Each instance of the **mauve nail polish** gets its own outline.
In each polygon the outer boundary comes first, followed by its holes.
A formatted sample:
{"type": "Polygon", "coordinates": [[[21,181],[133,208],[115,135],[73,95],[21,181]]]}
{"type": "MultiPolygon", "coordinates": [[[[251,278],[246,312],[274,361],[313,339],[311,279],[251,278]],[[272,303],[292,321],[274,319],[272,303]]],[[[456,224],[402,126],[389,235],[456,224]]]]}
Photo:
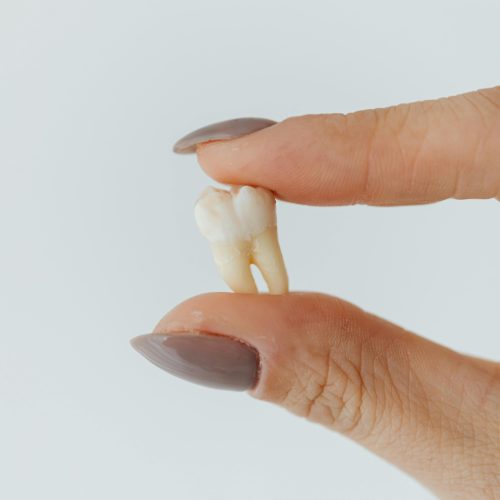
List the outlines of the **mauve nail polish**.
{"type": "Polygon", "coordinates": [[[261,130],[277,123],[268,119],[247,117],[229,120],[216,123],[203,127],[188,134],[177,141],[173,147],[174,152],[180,154],[185,154],[194,153],[198,144],[205,142],[216,140],[225,140],[234,139],[261,130]]]}
{"type": "Polygon", "coordinates": [[[177,334],[173,335],[155,334],[150,334],[137,337],[131,340],[132,346],[147,359],[160,368],[176,376],[198,384],[221,389],[241,391],[253,388],[257,382],[259,362],[258,354],[255,349],[243,343],[224,336],[204,334],[177,334]]]}

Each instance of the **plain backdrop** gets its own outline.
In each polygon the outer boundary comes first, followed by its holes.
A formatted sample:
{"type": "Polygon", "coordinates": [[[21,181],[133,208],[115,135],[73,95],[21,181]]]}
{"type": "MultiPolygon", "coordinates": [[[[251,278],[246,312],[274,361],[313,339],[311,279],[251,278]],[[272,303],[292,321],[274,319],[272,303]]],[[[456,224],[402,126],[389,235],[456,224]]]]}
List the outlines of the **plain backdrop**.
{"type": "MultiPolygon", "coordinates": [[[[345,438],[243,394],[205,389],[168,376],[135,353],[128,344],[130,337],[150,332],[162,315],[179,302],[198,293],[227,289],[215,271],[208,247],[194,225],[192,206],[200,190],[211,182],[198,167],[195,158],[174,156],[170,147],[182,135],[207,123],[242,116],[261,116],[279,120],[294,114],[350,111],[454,94],[500,84],[500,2],[493,0],[348,1],[238,0],[0,0],[0,497],[6,500],[129,499],[215,500],[238,499],[429,499],[432,495],[407,476],[345,438]]],[[[293,289],[322,291],[340,296],[434,340],[458,350],[495,359],[500,359],[500,203],[493,201],[463,201],[416,207],[386,208],[353,207],[316,208],[279,204],[280,235],[293,289]]]]}

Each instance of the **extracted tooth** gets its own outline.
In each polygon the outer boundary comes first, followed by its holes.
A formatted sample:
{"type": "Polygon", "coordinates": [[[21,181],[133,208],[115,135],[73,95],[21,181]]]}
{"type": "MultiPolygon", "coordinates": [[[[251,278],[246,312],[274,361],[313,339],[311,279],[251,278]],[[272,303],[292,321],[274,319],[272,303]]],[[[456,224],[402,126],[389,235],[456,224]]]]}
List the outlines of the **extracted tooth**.
{"type": "Polygon", "coordinates": [[[195,216],[198,227],[210,244],[216,265],[223,279],[233,291],[243,293],[257,293],[257,288],[249,265],[254,264],[259,268],[271,294],[283,294],[288,292],[288,278],[277,236],[275,201],[273,194],[264,188],[242,187],[234,187],[229,191],[207,187],[200,197],[195,207],[195,216]]]}

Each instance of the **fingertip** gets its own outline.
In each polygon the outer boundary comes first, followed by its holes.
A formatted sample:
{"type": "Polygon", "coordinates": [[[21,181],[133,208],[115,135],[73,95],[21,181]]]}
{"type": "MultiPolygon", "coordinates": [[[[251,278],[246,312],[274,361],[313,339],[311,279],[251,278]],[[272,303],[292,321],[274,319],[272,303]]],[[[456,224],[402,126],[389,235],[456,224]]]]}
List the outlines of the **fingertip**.
{"type": "Polygon", "coordinates": [[[209,141],[199,144],[196,149],[197,158],[200,165],[205,172],[216,181],[231,184],[242,184],[259,185],[267,187],[260,177],[260,171],[265,160],[269,161],[270,153],[275,142],[275,129],[279,124],[240,137],[228,140],[209,141]]]}
{"type": "Polygon", "coordinates": [[[228,142],[234,143],[237,140],[226,141],[228,140],[220,140],[218,141],[212,141],[199,144],[196,148],[196,153],[198,162],[204,172],[209,176],[215,180],[222,183],[227,182],[224,177],[225,167],[225,153],[228,142]]]}

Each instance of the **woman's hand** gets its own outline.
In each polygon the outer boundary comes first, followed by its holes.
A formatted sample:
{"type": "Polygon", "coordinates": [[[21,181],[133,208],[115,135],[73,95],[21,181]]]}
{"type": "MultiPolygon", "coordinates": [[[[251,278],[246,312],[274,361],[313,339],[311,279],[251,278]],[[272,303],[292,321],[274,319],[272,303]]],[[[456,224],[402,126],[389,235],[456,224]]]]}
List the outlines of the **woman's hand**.
{"type": "MultiPolygon", "coordinates": [[[[149,359],[168,371],[200,383],[224,388],[249,389],[252,396],[279,404],[296,414],[345,434],[403,469],[443,496],[479,498],[500,496],[500,364],[463,355],[423,339],[339,299],[320,294],[296,293],[281,296],[216,293],[195,297],[179,305],[162,319],[152,335],[135,338],[133,345],[149,359]]],[[[378,205],[422,204],[452,198],[500,198],[500,87],[454,97],[344,115],[315,115],[292,118],[240,138],[199,144],[197,148],[198,159],[207,173],[222,183],[259,185],[272,190],[280,198],[291,202],[319,205],[363,204],[378,205]]]]}

